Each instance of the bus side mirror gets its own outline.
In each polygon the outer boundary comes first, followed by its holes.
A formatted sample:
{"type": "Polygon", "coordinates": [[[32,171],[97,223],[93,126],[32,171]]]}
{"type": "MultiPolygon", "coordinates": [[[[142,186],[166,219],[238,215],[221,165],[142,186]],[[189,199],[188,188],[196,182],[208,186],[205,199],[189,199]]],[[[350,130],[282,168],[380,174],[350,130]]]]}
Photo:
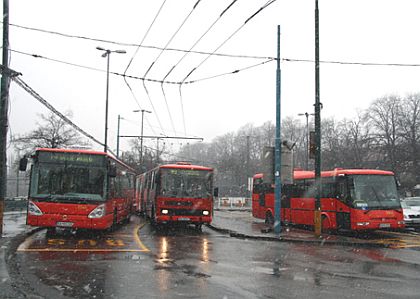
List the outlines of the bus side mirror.
{"type": "Polygon", "coordinates": [[[116,165],[109,165],[108,174],[109,177],[116,177],[117,175],[117,169],[116,165]]]}
{"type": "Polygon", "coordinates": [[[24,157],[20,159],[19,164],[19,170],[22,171],[26,171],[28,160],[28,158],[26,157],[24,157]]]}
{"type": "Polygon", "coordinates": [[[219,191],[218,187],[217,187],[213,189],[213,195],[214,197],[218,197],[219,195],[219,191]]]}

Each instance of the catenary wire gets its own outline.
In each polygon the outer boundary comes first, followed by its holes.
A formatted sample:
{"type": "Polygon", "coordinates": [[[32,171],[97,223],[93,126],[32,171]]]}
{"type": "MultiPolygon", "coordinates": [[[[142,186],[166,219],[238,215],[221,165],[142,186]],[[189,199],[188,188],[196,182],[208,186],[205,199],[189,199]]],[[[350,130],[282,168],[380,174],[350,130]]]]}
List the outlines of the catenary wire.
{"type": "MultiPolygon", "coordinates": [[[[107,40],[95,38],[74,35],[52,31],[48,30],[40,29],[19,25],[13,24],[8,24],[11,26],[22,29],[40,32],[69,38],[73,38],[86,40],[117,45],[121,46],[132,47],[138,47],[139,44],[118,42],[107,40]]],[[[264,59],[275,58],[273,57],[262,56],[244,55],[235,54],[219,53],[214,53],[213,56],[218,56],[234,58],[255,59],[264,59]]],[[[160,47],[147,45],[141,45],[140,48],[145,48],[158,50],[162,50],[164,48],[160,47]]],[[[188,52],[188,50],[183,49],[169,48],[169,47],[164,50],[168,51],[183,52],[188,52]]],[[[198,51],[190,51],[190,53],[202,55],[207,55],[211,52],[198,51]]]]}
{"type": "MultiPolygon", "coordinates": [[[[104,146],[104,144],[88,133],[72,122],[70,119],[60,112],[55,108],[26,83],[23,80],[16,76],[12,76],[11,79],[12,80],[26,91],[32,96],[46,107],[51,111],[58,116],[69,125],[74,129],[91,140],[98,144],[102,146],[104,146]]],[[[108,151],[115,155],[111,150],[108,151]]],[[[3,69],[1,69],[0,72],[3,72],[3,69]]]]}
{"type": "MultiPolygon", "coordinates": [[[[220,20],[225,13],[237,2],[237,0],[233,0],[219,15],[218,17],[206,30],[194,43],[189,49],[175,64],[168,72],[164,77],[162,80],[163,81],[167,80],[166,79],[170,74],[185,58],[188,54],[190,54],[193,49],[207,34],[220,20]]],[[[183,121],[184,135],[186,135],[186,126],[184,108],[182,96],[180,96],[180,100],[182,119],[183,121]]],[[[164,95],[165,95],[165,93],[163,85],[165,83],[161,82],[161,88],[164,95]]]]}
{"type": "MultiPolygon", "coordinates": [[[[140,110],[142,109],[142,108],[130,85],[127,80],[126,74],[131,64],[138,52],[144,41],[148,35],[151,29],[163,8],[166,2],[166,0],[164,0],[161,5],[151,24],[150,25],[147,30],[139,45],[136,48],[136,50],[129,62],[124,72],[124,80],[132,95],[140,110]]],[[[162,131],[164,133],[162,125],[160,119],[156,110],[149,96],[148,97],[148,98],[154,112],[154,116],[155,116],[162,131]]],[[[150,128],[150,124],[148,120],[147,119],[147,122],[150,128]]],[[[153,128],[152,131],[154,132],[153,128]]]]}
{"type": "MultiPolygon", "coordinates": [[[[151,64],[143,76],[145,78],[147,78],[147,74],[150,72],[153,67],[157,62],[166,49],[186,23],[193,13],[198,5],[201,1],[202,0],[197,0],[193,7],[186,17],[184,19],[180,25],[175,31],[159,54],[151,64]]],[[[164,90],[162,88],[165,103],[169,117],[172,128],[174,133],[176,132],[174,124],[173,119],[164,90]]],[[[145,81],[143,81],[143,86],[146,91],[150,99],[150,95],[145,83],[145,81]]]]}

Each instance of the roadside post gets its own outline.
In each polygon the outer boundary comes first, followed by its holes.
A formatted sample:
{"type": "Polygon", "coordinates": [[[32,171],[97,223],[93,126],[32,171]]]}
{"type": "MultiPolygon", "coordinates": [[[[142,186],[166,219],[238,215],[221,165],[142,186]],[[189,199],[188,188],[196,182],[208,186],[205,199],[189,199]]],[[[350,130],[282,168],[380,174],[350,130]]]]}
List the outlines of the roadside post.
{"type": "Polygon", "coordinates": [[[274,231],[277,235],[281,233],[281,80],[280,57],[280,25],[278,25],[277,30],[277,59],[276,82],[276,122],[275,155],[275,165],[274,169],[275,183],[275,204],[274,231]]]}

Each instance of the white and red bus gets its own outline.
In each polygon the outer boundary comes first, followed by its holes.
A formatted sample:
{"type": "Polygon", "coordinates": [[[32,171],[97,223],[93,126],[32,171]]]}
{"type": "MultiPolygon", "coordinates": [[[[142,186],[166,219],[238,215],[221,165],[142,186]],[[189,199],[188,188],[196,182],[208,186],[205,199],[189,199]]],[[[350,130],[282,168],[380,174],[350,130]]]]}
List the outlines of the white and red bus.
{"type": "MultiPolygon", "coordinates": [[[[367,169],[337,169],[321,172],[321,218],[323,231],[344,230],[356,231],[389,228],[395,229],[404,228],[403,214],[397,189],[397,184],[393,172],[387,171],[367,169]]],[[[282,185],[281,212],[281,222],[286,223],[309,226],[314,226],[314,216],[316,191],[315,184],[315,176],[313,171],[294,171],[294,183],[282,185]]],[[[263,174],[258,174],[253,177],[252,211],[254,217],[264,219],[271,225],[274,220],[274,190],[271,184],[264,183],[263,174]]]]}
{"type": "MultiPolygon", "coordinates": [[[[58,227],[76,229],[92,229],[101,230],[111,228],[124,221],[129,221],[131,210],[135,195],[135,173],[133,169],[106,153],[97,151],[68,149],[38,148],[32,156],[32,160],[27,215],[27,224],[32,226],[45,227],[52,229],[58,227]]],[[[21,164],[21,170],[26,170],[26,159],[21,164]]]]}
{"type": "Polygon", "coordinates": [[[161,165],[149,171],[142,174],[137,177],[136,191],[136,211],[147,216],[151,221],[152,224],[166,224],[181,223],[194,224],[197,229],[201,229],[202,224],[211,223],[213,215],[213,169],[208,167],[201,166],[183,162],[179,162],[174,164],[161,165]]]}

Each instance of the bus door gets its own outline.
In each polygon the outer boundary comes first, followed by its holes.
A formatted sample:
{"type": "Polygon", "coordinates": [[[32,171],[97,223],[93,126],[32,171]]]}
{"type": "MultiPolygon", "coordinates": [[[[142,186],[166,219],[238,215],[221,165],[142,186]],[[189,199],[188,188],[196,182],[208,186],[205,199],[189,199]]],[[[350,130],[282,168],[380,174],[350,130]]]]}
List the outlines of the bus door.
{"type": "Polygon", "coordinates": [[[348,185],[347,177],[343,176],[339,176],[337,179],[337,197],[336,195],[337,201],[336,205],[337,207],[336,217],[337,225],[337,229],[350,229],[351,227],[349,203],[350,205],[350,195],[348,185]]]}

